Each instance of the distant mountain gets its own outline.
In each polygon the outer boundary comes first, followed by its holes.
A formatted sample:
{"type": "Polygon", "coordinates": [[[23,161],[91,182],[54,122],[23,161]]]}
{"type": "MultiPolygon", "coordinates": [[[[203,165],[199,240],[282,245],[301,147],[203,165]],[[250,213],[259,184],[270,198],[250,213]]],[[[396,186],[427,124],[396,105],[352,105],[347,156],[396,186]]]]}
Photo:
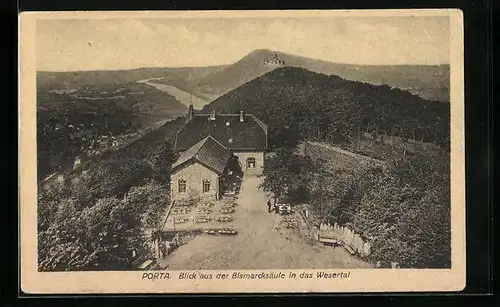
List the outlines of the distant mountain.
{"type": "Polygon", "coordinates": [[[269,125],[274,144],[278,144],[294,135],[306,138],[354,143],[361,133],[394,135],[426,142],[432,142],[446,146],[449,139],[449,103],[429,101],[407,92],[384,85],[380,86],[359,82],[346,80],[338,76],[329,76],[309,71],[301,68],[283,67],[267,73],[225,94],[204,107],[204,112],[225,112],[236,113],[240,111],[249,112],[257,116],[269,125]]]}
{"type": "Polygon", "coordinates": [[[335,63],[314,59],[263,49],[257,49],[233,64],[207,74],[199,79],[197,85],[198,91],[211,94],[223,94],[245,83],[279,67],[293,67],[304,68],[311,71],[328,75],[336,75],[349,80],[371,83],[377,85],[385,84],[389,86],[407,90],[426,99],[445,101],[449,101],[449,65],[437,65],[433,66],[417,65],[359,65],[335,63]]]}
{"type": "Polygon", "coordinates": [[[311,71],[328,75],[336,75],[349,80],[364,82],[379,85],[385,84],[389,86],[405,90],[429,100],[449,101],[449,65],[436,65],[432,66],[420,65],[360,65],[336,63],[303,57],[295,55],[263,49],[253,51],[238,61],[230,65],[225,65],[205,67],[184,67],[146,68],[126,70],[106,71],[50,72],[37,71],[37,89],[72,89],[90,86],[109,85],[118,85],[151,79],[158,83],[174,86],[181,90],[208,102],[268,72],[280,67],[292,67],[303,68],[311,71]]]}

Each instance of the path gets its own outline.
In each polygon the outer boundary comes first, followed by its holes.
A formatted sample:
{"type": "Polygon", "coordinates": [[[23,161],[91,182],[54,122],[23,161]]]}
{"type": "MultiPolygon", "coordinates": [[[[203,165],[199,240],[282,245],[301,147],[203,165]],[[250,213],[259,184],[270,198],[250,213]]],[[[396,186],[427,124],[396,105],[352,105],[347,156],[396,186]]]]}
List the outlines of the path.
{"type": "Polygon", "coordinates": [[[277,216],[273,213],[268,213],[266,203],[268,196],[258,188],[261,179],[254,177],[244,177],[239,197],[239,204],[235,217],[234,227],[240,233],[236,236],[212,236],[202,235],[195,238],[182,246],[162,262],[171,269],[293,269],[348,268],[369,267],[366,263],[352,256],[342,248],[335,248],[309,243],[292,229],[281,233],[276,229],[277,216]]]}
{"type": "Polygon", "coordinates": [[[376,159],[366,156],[348,151],[335,146],[323,143],[311,141],[308,141],[308,143],[314,145],[319,146],[326,149],[338,152],[339,153],[358,159],[371,161],[381,165],[383,165],[385,162],[381,160],[376,159]]]}

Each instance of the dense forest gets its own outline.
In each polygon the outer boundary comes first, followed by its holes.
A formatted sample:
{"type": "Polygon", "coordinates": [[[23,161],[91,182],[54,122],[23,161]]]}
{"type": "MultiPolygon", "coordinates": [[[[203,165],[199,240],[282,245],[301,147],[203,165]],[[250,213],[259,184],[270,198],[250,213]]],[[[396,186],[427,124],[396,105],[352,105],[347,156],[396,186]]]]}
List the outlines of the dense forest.
{"type": "Polygon", "coordinates": [[[119,270],[131,268],[131,251],[135,250],[139,255],[150,255],[151,234],[160,227],[164,215],[164,211],[168,206],[170,187],[170,167],[175,158],[172,146],[176,130],[185,122],[185,118],[179,117],[119,150],[106,152],[98,157],[65,174],[64,181],[55,186],[39,187],[38,202],[38,251],[39,271],[100,270],[119,270]]]}
{"type": "Polygon", "coordinates": [[[90,157],[108,146],[107,142],[113,137],[128,135],[126,139],[120,140],[121,144],[131,140],[138,131],[148,128],[158,121],[174,118],[186,111],[186,107],[166,93],[160,92],[146,85],[132,83],[117,86],[109,85],[90,86],[71,90],[56,90],[38,89],[37,94],[37,121],[38,179],[40,180],[58,169],[71,165],[77,156],[84,157],[90,157]]]}
{"type": "Polygon", "coordinates": [[[270,126],[270,144],[276,147],[292,145],[301,139],[323,140],[331,143],[347,145],[357,143],[361,135],[388,135],[425,142],[435,143],[444,148],[449,147],[449,122],[450,118],[449,103],[428,101],[404,91],[386,86],[379,86],[346,80],[336,76],[328,76],[311,72],[304,69],[287,67],[274,70],[222,96],[205,107],[203,111],[208,112],[215,109],[218,113],[229,112],[236,113],[243,111],[254,114],[270,126]]]}
{"type": "Polygon", "coordinates": [[[438,150],[424,154],[418,153],[411,156],[400,156],[386,161],[386,166],[374,165],[360,166],[350,169],[345,168],[332,171],[325,168],[325,161],[295,154],[289,148],[281,148],[265,163],[263,188],[291,203],[309,203],[312,213],[318,222],[338,223],[354,230],[372,243],[372,253],[369,259],[374,263],[379,262],[382,267],[389,267],[394,262],[405,268],[451,268],[450,200],[450,179],[449,156],[447,152],[438,150]]]}

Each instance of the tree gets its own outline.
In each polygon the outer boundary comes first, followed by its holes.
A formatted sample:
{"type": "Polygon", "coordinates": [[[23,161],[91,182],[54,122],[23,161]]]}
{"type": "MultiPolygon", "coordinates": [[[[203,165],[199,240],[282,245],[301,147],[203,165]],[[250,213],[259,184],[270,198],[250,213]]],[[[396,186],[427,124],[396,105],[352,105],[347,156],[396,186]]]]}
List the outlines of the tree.
{"type": "Polygon", "coordinates": [[[450,221],[449,170],[439,153],[432,153],[394,159],[370,187],[364,190],[358,211],[355,215],[352,222],[356,231],[372,238],[372,258],[386,263],[397,262],[403,267],[420,268],[450,267],[450,221]]]}
{"type": "Polygon", "coordinates": [[[127,209],[128,208],[133,208],[140,219],[141,227],[145,229],[159,229],[163,220],[165,211],[169,204],[169,189],[166,187],[155,182],[150,181],[141,186],[131,188],[129,192],[124,197],[123,201],[127,209]]]}
{"type": "Polygon", "coordinates": [[[136,245],[136,249],[155,257],[159,255],[157,248],[159,246],[163,246],[161,233],[166,211],[169,205],[169,190],[167,187],[160,185],[156,182],[151,181],[142,186],[132,188],[127,194],[124,199],[124,203],[129,207],[134,208],[138,210],[137,215],[140,219],[140,225],[136,227],[141,231],[137,235],[140,239],[136,245]]]}
{"type": "MultiPolygon", "coordinates": [[[[436,150],[411,156],[396,156],[386,162],[386,166],[369,165],[350,171],[343,169],[337,171],[320,173],[316,172],[311,182],[311,203],[321,221],[336,222],[343,226],[347,226],[369,240],[373,246],[370,258],[374,261],[381,261],[383,266],[389,267],[392,262],[398,262],[401,267],[416,268],[445,268],[450,267],[451,252],[450,229],[450,196],[449,157],[445,151],[436,150]]],[[[317,164],[323,163],[318,159],[317,164]]]]}
{"type": "Polygon", "coordinates": [[[298,203],[307,201],[310,197],[309,192],[309,183],[312,177],[312,172],[313,170],[312,163],[307,157],[295,155],[291,148],[280,148],[275,153],[274,157],[270,158],[266,161],[266,167],[264,171],[265,178],[262,184],[263,189],[271,192],[278,197],[286,198],[288,201],[298,203]]]}
{"type": "Polygon", "coordinates": [[[164,142],[157,147],[152,156],[153,174],[153,178],[162,184],[166,185],[170,185],[170,180],[171,164],[175,161],[175,157],[173,149],[170,143],[164,142]]]}
{"type": "Polygon", "coordinates": [[[114,270],[126,268],[129,264],[128,251],[131,245],[129,239],[134,237],[136,230],[131,227],[136,224],[134,221],[135,217],[127,212],[125,207],[119,199],[113,197],[100,199],[92,206],[83,210],[83,221],[86,233],[91,243],[92,248],[97,257],[96,269],[105,270],[114,270]]]}
{"type": "Polygon", "coordinates": [[[95,167],[91,168],[84,178],[84,183],[91,189],[95,200],[104,197],[112,197],[116,196],[121,197],[133,186],[141,185],[151,173],[152,170],[150,165],[146,162],[131,158],[115,160],[113,159],[99,162],[95,167]]]}
{"type": "MultiPolygon", "coordinates": [[[[47,227],[41,227],[38,236],[38,258],[39,270],[44,271],[61,271],[91,269],[94,268],[97,262],[97,256],[94,252],[86,234],[81,215],[77,212],[73,201],[69,200],[62,200],[53,215],[47,227]]],[[[41,220],[43,221],[46,217],[39,215],[39,225],[41,220]]]]}

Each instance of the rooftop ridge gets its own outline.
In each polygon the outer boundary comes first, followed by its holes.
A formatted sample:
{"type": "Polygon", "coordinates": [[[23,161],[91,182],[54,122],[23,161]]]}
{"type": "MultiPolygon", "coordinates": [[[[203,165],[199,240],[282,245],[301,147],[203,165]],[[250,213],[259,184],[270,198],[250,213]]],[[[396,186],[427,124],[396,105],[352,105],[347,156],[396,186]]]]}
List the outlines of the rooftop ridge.
{"type": "Polygon", "coordinates": [[[218,148],[223,150],[222,162],[225,166],[230,155],[230,150],[223,145],[216,139],[212,136],[208,135],[191,147],[179,157],[177,161],[172,165],[172,172],[174,172],[180,167],[190,161],[194,161],[214,171],[220,175],[223,171],[215,165],[215,166],[206,161],[206,156],[207,152],[218,150],[214,148],[218,148]]]}
{"type": "Polygon", "coordinates": [[[177,161],[172,164],[172,168],[176,168],[177,166],[181,165],[186,162],[193,158],[196,158],[200,150],[204,145],[208,139],[210,137],[208,136],[207,136],[195,144],[187,150],[181,154],[181,155],[177,160],[177,161]],[[189,152],[189,149],[193,149],[194,147],[195,151],[193,152],[189,152]]]}
{"type": "Polygon", "coordinates": [[[268,126],[255,116],[251,114],[249,114],[257,123],[263,130],[267,132],[268,128],[268,126]]]}
{"type": "Polygon", "coordinates": [[[205,138],[211,138],[213,140],[225,149],[228,150],[228,148],[224,145],[221,143],[209,133],[207,137],[205,138]]]}

